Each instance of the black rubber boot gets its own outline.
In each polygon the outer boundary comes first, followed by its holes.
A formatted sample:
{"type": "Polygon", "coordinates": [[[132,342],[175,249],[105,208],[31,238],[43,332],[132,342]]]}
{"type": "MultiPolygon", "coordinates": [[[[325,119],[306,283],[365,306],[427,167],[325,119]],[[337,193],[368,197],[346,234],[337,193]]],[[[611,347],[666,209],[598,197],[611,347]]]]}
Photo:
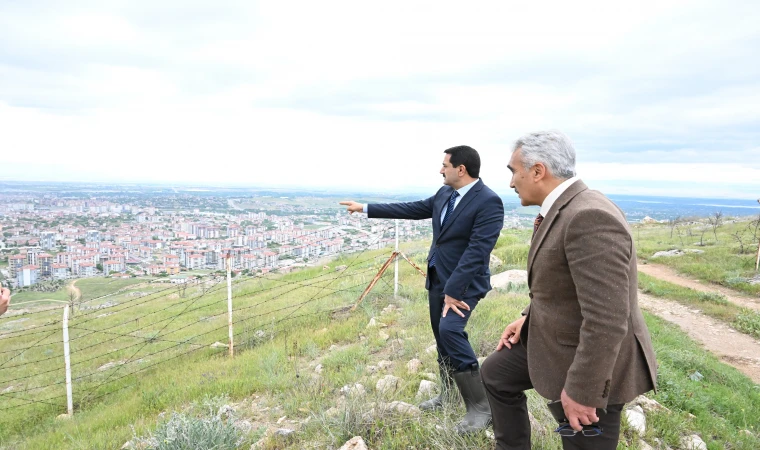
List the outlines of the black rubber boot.
{"type": "Polygon", "coordinates": [[[459,372],[453,374],[454,380],[463,398],[466,408],[466,416],[456,425],[456,430],[459,434],[463,434],[475,432],[485,429],[491,424],[491,410],[478,367],[473,367],[472,369],[459,372]]]}
{"type": "Polygon", "coordinates": [[[419,408],[424,411],[434,411],[443,409],[444,404],[451,403],[455,397],[453,390],[453,386],[454,382],[452,376],[453,371],[447,364],[439,364],[439,372],[441,380],[440,387],[440,394],[420,404],[419,408]]]}

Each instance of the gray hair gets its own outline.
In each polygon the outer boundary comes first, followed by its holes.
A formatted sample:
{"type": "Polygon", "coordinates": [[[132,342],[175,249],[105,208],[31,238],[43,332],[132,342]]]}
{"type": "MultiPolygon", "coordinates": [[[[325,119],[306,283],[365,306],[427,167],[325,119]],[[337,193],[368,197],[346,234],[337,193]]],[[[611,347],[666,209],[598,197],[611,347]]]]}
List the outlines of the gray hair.
{"type": "Polygon", "coordinates": [[[527,170],[537,163],[543,163],[553,176],[560,179],[568,179],[576,175],[575,166],[576,153],[571,141],[566,135],[558,131],[541,131],[528,134],[517,140],[514,145],[513,153],[520,149],[524,166],[527,170]]]}

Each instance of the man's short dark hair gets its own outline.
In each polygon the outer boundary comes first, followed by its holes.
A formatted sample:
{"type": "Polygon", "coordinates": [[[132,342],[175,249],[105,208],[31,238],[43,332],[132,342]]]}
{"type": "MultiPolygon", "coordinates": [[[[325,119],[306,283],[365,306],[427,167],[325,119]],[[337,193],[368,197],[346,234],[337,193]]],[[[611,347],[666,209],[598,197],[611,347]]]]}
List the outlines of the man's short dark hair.
{"type": "Polygon", "coordinates": [[[463,165],[464,165],[469,175],[473,178],[479,178],[480,162],[480,158],[478,152],[474,149],[468,146],[463,145],[450,148],[443,152],[450,155],[450,162],[454,168],[463,165]]]}

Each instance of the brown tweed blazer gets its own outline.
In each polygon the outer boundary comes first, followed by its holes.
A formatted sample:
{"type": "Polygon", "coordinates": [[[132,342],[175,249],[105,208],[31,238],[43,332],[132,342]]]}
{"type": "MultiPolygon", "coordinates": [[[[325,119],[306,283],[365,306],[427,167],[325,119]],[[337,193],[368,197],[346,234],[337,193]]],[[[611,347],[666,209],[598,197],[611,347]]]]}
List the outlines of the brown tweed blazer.
{"type": "Polygon", "coordinates": [[[599,407],[627,402],[656,387],[656,361],[649,333],[638,305],[636,255],[632,236],[624,215],[618,207],[598,191],[589,190],[579,179],[561,195],[547,214],[534,237],[528,256],[528,280],[531,302],[526,310],[527,318],[521,333],[521,341],[527,346],[530,380],[539,394],[551,400],[559,399],[563,387],[572,399],[586,406],[599,407]]]}

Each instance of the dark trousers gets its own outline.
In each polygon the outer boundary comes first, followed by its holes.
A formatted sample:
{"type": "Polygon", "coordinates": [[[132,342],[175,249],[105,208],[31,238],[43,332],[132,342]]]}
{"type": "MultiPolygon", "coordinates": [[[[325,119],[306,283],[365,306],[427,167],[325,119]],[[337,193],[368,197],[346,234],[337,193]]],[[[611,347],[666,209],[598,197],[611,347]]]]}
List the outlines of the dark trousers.
{"type": "MultiPolygon", "coordinates": [[[[519,342],[510,349],[504,348],[500,351],[492,353],[481,366],[481,375],[491,407],[494,432],[497,450],[529,450],[531,446],[531,432],[525,391],[533,388],[528,372],[527,357],[527,349],[519,342]]],[[[607,405],[607,414],[602,416],[599,423],[604,432],[600,436],[586,437],[579,433],[572,437],[561,437],[564,450],[586,449],[591,450],[616,450],[619,438],[621,412],[624,405],[607,405]]]]}
{"type": "Polygon", "coordinates": [[[478,303],[478,299],[456,299],[469,304],[470,311],[459,309],[465,316],[461,317],[452,310],[448,311],[446,317],[442,317],[444,302],[444,284],[437,274],[435,268],[429,267],[428,277],[430,278],[429,301],[429,309],[431,326],[436,342],[438,353],[438,363],[445,367],[449,367],[456,372],[467,370],[478,364],[477,358],[468,340],[468,333],[464,330],[470,316],[478,303]]]}

